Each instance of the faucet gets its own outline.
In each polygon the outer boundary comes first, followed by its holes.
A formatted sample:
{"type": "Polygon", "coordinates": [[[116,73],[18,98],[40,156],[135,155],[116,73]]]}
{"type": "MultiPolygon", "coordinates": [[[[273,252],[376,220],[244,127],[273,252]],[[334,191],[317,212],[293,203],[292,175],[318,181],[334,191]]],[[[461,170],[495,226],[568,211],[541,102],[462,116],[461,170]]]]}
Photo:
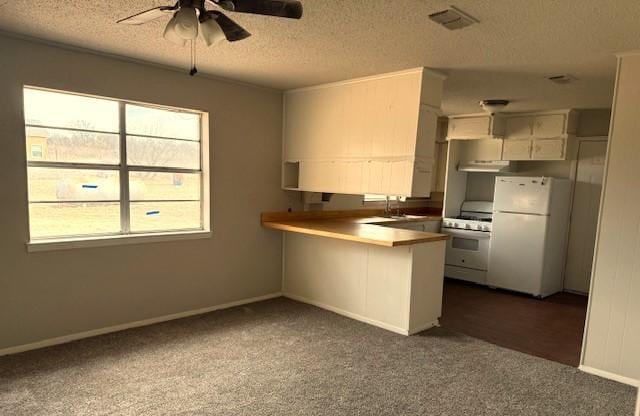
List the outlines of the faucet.
{"type": "Polygon", "coordinates": [[[396,217],[404,217],[404,214],[401,214],[401,210],[400,212],[401,206],[401,201],[400,197],[397,197],[396,200],[396,217]]]}
{"type": "Polygon", "coordinates": [[[385,198],[385,202],[384,217],[390,218],[393,216],[391,215],[390,200],[389,195],[386,195],[385,198]]]}
{"type": "MultiPolygon", "coordinates": [[[[384,217],[389,218],[394,218],[390,204],[391,199],[390,199],[389,195],[385,195],[385,202],[384,217]]],[[[401,201],[399,197],[395,197],[396,203],[396,213],[395,217],[402,217],[405,215],[400,213],[401,205],[401,201]]]]}

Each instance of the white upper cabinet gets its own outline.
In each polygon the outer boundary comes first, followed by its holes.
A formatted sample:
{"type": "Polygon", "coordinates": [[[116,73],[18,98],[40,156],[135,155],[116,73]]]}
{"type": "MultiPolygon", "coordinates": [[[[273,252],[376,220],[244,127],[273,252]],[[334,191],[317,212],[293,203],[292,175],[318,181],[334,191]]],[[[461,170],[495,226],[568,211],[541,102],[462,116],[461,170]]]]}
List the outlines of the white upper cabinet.
{"type": "Polygon", "coordinates": [[[502,160],[503,146],[502,140],[490,139],[479,139],[475,140],[467,140],[460,143],[459,157],[461,161],[489,161],[502,160]]]}
{"type": "Polygon", "coordinates": [[[511,139],[504,141],[503,146],[502,160],[509,160],[507,161],[516,160],[531,160],[531,150],[532,140],[523,140],[511,139]]]}
{"type": "Polygon", "coordinates": [[[442,75],[424,68],[412,70],[288,91],[284,96],[283,165],[283,188],[308,191],[362,194],[368,193],[408,196],[430,196],[437,124],[444,79],[442,75]]]}
{"type": "Polygon", "coordinates": [[[506,130],[505,135],[507,139],[542,138],[552,138],[565,137],[575,134],[576,124],[577,119],[574,112],[564,110],[558,113],[544,113],[521,115],[511,115],[506,118],[506,130]]]}
{"type": "Polygon", "coordinates": [[[531,157],[532,160],[560,160],[565,158],[566,139],[559,138],[561,139],[538,139],[533,141],[531,157]]]}
{"type": "Polygon", "coordinates": [[[470,114],[468,115],[459,115],[449,117],[447,139],[451,140],[454,139],[475,139],[502,138],[504,131],[504,121],[502,117],[498,115],[480,114],[470,114]]]}
{"type": "Polygon", "coordinates": [[[531,138],[533,134],[533,121],[532,117],[526,116],[514,116],[506,119],[505,126],[505,132],[506,138],[514,139],[531,138]]]}
{"type": "Polygon", "coordinates": [[[505,138],[503,148],[503,160],[566,160],[569,155],[568,148],[570,142],[575,134],[577,126],[577,112],[570,110],[559,110],[535,113],[507,115],[505,123],[505,138]]]}
{"type": "Polygon", "coordinates": [[[541,115],[533,117],[533,136],[539,138],[548,138],[565,137],[571,134],[575,134],[575,125],[572,131],[570,131],[570,127],[568,123],[568,114],[551,114],[549,115],[541,115]]]}

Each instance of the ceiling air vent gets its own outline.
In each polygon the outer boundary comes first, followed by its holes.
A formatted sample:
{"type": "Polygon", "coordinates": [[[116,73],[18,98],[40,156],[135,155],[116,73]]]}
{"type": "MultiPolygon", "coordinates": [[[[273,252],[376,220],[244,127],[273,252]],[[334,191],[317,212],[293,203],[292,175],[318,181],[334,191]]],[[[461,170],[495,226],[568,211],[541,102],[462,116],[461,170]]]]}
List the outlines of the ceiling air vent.
{"type": "Polygon", "coordinates": [[[450,30],[454,30],[463,28],[471,25],[478,22],[477,20],[451,5],[450,8],[446,10],[434,13],[429,15],[429,18],[450,30]]]}
{"type": "Polygon", "coordinates": [[[557,84],[563,85],[568,84],[569,84],[578,80],[578,78],[568,74],[561,74],[563,75],[548,76],[547,79],[557,84]]]}

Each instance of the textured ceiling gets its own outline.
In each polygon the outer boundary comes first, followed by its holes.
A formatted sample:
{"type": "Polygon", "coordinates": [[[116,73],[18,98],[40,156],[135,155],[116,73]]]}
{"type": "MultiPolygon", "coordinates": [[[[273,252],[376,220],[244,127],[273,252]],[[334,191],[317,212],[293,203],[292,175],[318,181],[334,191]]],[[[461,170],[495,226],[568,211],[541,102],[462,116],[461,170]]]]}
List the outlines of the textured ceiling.
{"type": "MultiPolygon", "coordinates": [[[[614,52],[640,48],[640,2],[636,0],[456,0],[455,5],[479,20],[479,24],[457,31],[449,31],[429,20],[427,15],[447,7],[452,2],[437,0],[302,0],[306,12],[300,21],[234,13],[232,17],[254,35],[250,38],[234,43],[226,43],[207,49],[201,40],[198,44],[198,67],[201,72],[279,89],[285,89],[422,66],[438,69],[449,75],[445,88],[443,108],[446,113],[478,112],[477,100],[485,98],[506,98],[514,101],[507,109],[513,111],[552,108],[610,107],[615,71],[614,52]],[[543,77],[567,72],[580,79],[574,85],[559,86],[551,83],[543,77]]],[[[145,9],[173,2],[157,0],[10,0],[0,0],[0,30],[185,69],[189,67],[189,48],[178,48],[161,37],[167,17],[141,26],[116,25],[116,20],[145,9]]]]}

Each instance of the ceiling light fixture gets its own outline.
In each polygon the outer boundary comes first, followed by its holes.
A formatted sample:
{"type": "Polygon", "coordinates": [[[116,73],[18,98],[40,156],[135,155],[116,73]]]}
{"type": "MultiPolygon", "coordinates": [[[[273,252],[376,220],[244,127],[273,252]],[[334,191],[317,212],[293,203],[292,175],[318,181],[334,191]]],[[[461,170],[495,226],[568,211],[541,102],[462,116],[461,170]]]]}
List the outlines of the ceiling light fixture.
{"type": "Polygon", "coordinates": [[[173,28],[176,34],[181,38],[185,40],[196,40],[198,33],[198,19],[196,9],[193,7],[182,7],[174,14],[175,22],[173,28]]]}
{"type": "Polygon", "coordinates": [[[499,99],[487,99],[485,100],[481,100],[479,103],[483,110],[491,114],[499,113],[509,104],[509,100],[499,99]]]}
{"type": "Polygon", "coordinates": [[[223,13],[217,10],[207,10],[206,5],[215,6],[226,11],[295,19],[301,19],[304,8],[299,0],[175,0],[174,6],[159,6],[116,21],[120,23],[130,25],[140,25],[169,14],[172,16],[165,28],[163,35],[165,39],[179,46],[186,46],[189,42],[191,49],[191,76],[198,72],[195,66],[196,42],[199,32],[207,46],[215,45],[225,38],[230,42],[239,41],[252,35],[223,13]]]}
{"type": "Polygon", "coordinates": [[[211,46],[224,40],[225,38],[225,34],[216,20],[215,14],[207,12],[200,15],[200,31],[201,35],[207,46],[211,46]]]}
{"type": "Polygon", "coordinates": [[[186,46],[186,40],[182,38],[177,34],[175,30],[176,22],[176,16],[173,16],[169,21],[165,28],[163,38],[179,46],[186,46]]]}

